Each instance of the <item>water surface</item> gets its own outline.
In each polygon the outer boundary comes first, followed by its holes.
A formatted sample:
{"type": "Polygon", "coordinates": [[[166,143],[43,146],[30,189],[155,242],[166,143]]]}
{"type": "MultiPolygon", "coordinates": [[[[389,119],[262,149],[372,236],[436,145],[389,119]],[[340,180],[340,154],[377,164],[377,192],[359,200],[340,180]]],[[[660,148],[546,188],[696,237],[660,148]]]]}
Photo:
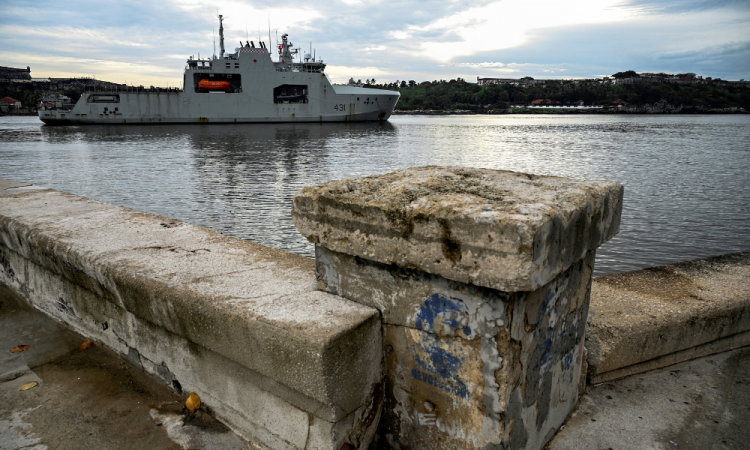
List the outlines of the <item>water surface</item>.
{"type": "Polygon", "coordinates": [[[596,275],[605,274],[750,249],[750,115],[570,116],[546,115],[510,116],[394,116],[389,123],[351,124],[177,125],[56,127],[43,126],[36,117],[0,117],[0,178],[20,180],[190,222],[233,236],[312,257],[313,247],[298,233],[290,218],[291,198],[300,188],[334,179],[385,173],[400,168],[429,165],[453,165],[502,169],[570,177],[583,180],[603,179],[620,182],[626,187],[621,233],[598,250],[596,275]]]}

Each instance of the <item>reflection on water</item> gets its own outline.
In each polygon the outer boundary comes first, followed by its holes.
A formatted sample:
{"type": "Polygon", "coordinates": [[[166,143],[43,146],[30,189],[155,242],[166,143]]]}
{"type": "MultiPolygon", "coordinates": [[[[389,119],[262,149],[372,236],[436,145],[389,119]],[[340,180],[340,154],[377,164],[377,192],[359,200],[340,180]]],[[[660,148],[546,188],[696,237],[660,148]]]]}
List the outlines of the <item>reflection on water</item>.
{"type": "Polygon", "coordinates": [[[35,118],[0,118],[0,177],[21,180],[186,221],[274,247],[312,256],[312,245],[299,235],[291,221],[290,208],[292,197],[302,187],[335,179],[383,173],[405,167],[428,165],[457,165],[505,169],[586,179],[606,179],[624,183],[626,190],[621,234],[598,250],[597,275],[741,250],[750,249],[750,181],[749,116],[487,116],[401,117],[393,117],[390,123],[355,124],[185,125],[45,127],[35,118]]]}

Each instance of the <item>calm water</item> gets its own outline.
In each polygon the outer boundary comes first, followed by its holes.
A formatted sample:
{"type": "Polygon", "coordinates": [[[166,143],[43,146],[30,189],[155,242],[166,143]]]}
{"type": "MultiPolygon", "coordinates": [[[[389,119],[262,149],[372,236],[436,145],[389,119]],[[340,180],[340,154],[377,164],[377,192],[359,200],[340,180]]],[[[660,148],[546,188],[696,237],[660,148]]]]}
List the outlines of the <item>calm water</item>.
{"type": "Polygon", "coordinates": [[[396,116],[386,124],[135,126],[45,127],[34,117],[0,117],[0,177],[24,181],[213,228],[225,234],[312,257],[312,245],[299,235],[290,218],[291,199],[300,188],[334,179],[384,173],[403,167],[430,165],[456,165],[514,170],[589,180],[600,179],[618,181],[626,187],[621,233],[598,250],[597,275],[750,249],[750,115],[690,116],[396,116]]]}

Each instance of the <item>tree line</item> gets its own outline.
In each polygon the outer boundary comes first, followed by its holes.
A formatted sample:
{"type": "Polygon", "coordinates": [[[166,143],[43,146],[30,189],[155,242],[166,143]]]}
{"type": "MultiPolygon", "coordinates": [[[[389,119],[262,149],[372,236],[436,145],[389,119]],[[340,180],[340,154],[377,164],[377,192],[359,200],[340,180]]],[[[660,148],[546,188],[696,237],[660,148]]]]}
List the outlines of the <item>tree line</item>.
{"type": "MultiPolygon", "coordinates": [[[[593,80],[549,80],[529,86],[520,86],[505,84],[482,86],[458,78],[449,81],[441,80],[418,82],[411,80],[397,80],[393,82],[377,83],[375,79],[364,81],[364,87],[399,91],[402,95],[396,110],[467,110],[478,112],[507,110],[511,106],[528,106],[533,100],[542,99],[561,104],[583,101],[585,105],[612,105],[615,100],[619,99],[633,106],[639,106],[664,100],[673,105],[716,108],[742,107],[750,111],[750,88],[721,84],[718,79],[708,81],[704,84],[651,83],[629,84],[608,84],[593,80]]],[[[38,104],[44,92],[31,84],[25,89],[4,82],[0,87],[0,98],[8,96],[20,101],[26,106],[34,106],[38,104]]],[[[80,96],[83,89],[68,89],[62,92],[76,102],[80,96]]]]}
{"type": "Polygon", "coordinates": [[[708,82],[704,84],[649,83],[633,84],[608,84],[593,80],[549,80],[528,86],[520,86],[509,84],[499,84],[483,86],[458,78],[450,81],[440,80],[417,83],[412,80],[378,84],[371,80],[363,86],[380,89],[397,90],[402,94],[396,110],[468,110],[478,112],[490,110],[499,111],[508,109],[511,105],[526,106],[535,100],[542,99],[561,104],[583,101],[585,105],[611,105],[618,99],[634,106],[655,103],[664,100],[673,105],[716,108],[739,107],[750,109],[750,88],[708,82]]]}

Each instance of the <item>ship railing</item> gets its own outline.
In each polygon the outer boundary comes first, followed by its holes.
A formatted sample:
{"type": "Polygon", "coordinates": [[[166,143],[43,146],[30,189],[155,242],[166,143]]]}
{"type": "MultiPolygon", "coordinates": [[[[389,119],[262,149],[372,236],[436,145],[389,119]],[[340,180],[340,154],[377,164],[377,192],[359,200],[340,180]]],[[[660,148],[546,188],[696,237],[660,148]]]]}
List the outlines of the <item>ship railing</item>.
{"type": "Polygon", "coordinates": [[[288,68],[276,68],[277,73],[278,72],[298,72],[315,73],[319,73],[323,72],[323,69],[319,68],[313,68],[295,67],[294,69],[288,68]]]}
{"type": "Polygon", "coordinates": [[[84,88],[84,92],[111,93],[117,93],[121,92],[126,93],[130,92],[133,93],[176,93],[183,92],[183,89],[175,87],[156,87],[134,86],[88,86],[84,88]]]}

